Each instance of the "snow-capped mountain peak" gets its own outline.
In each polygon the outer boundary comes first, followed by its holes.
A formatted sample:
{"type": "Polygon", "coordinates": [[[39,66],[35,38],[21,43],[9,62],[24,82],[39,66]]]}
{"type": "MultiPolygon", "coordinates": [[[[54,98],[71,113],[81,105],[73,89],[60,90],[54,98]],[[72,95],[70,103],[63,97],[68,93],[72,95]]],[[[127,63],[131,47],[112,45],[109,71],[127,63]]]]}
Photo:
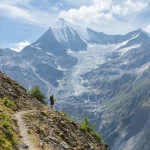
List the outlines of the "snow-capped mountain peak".
{"type": "Polygon", "coordinates": [[[134,36],[137,35],[143,34],[148,36],[149,37],[150,37],[150,33],[147,32],[141,28],[137,29],[139,30],[133,31],[134,32],[134,36]]]}
{"type": "Polygon", "coordinates": [[[73,24],[67,21],[62,18],[59,18],[51,27],[52,30],[56,38],[59,42],[62,41],[67,41],[68,33],[69,32],[74,36],[76,36],[77,33],[78,35],[85,43],[89,38],[89,36],[86,28],[83,28],[79,26],[73,24]]]}
{"type": "Polygon", "coordinates": [[[64,18],[59,18],[59,19],[55,21],[55,22],[52,26],[52,28],[58,28],[71,27],[72,28],[77,26],[72,24],[66,20],[62,19],[64,18]]]}
{"type": "Polygon", "coordinates": [[[78,52],[83,50],[87,50],[88,45],[90,44],[94,44],[107,45],[123,43],[125,42],[125,44],[118,49],[120,49],[143,43],[145,41],[149,41],[149,38],[145,32],[141,29],[136,30],[124,35],[108,35],[102,32],[97,32],[89,28],[83,28],[79,26],[73,24],[61,18],[60,18],[49,28],[47,32],[42,35],[33,45],[36,49],[40,49],[45,52],[51,53],[58,56],[62,55],[67,54],[68,49],[74,51],[78,52]]]}

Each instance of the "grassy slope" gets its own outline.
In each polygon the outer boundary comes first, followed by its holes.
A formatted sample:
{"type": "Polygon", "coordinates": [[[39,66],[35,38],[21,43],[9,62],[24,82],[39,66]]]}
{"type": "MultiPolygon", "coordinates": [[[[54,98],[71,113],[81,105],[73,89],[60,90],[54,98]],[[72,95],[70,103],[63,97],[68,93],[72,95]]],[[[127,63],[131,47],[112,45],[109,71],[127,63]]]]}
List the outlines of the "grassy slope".
{"type": "Polygon", "coordinates": [[[0,149],[9,150],[15,149],[17,150],[17,145],[19,140],[18,137],[17,132],[18,134],[16,122],[12,119],[12,115],[14,114],[15,105],[9,101],[8,100],[6,104],[6,101],[4,99],[0,99],[0,149]]]}

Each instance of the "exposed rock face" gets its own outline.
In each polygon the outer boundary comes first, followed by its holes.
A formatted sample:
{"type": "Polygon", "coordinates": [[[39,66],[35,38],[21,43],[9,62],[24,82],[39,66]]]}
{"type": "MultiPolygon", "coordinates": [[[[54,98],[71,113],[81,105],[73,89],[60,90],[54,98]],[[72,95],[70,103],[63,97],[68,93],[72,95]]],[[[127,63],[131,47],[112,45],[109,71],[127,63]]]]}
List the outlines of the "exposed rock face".
{"type": "Polygon", "coordinates": [[[34,108],[39,109],[37,108],[41,108],[44,106],[34,98],[29,95],[25,88],[24,88],[14,81],[9,77],[6,75],[0,72],[0,98],[6,97],[10,98],[9,99],[14,101],[17,107],[17,110],[29,109],[34,108]]]}
{"type": "Polygon", "coordinates": [[[33,132],[41,143],[36,144],[43,148],[51,147],[52,149],[57,150],[79,150],[83,149],[90,150],[105,150],[110,149],[105,145],[104,145],[92,136],[89,134],[87,134],[79,129],[79,124],[77,124],[70,119],[66,114],[55,111],[46,110],[46,111],[37,112],[26,115],[24,119],[27,121],[27,125],[30,129],[30,131],[33,135],[33,132]]]}
{"type": "MultiPolygon", "coordinates": [[[[94,137],[91,134],[81,131],[78,124],[74,122],[64,113],[50,110],[48,107],[44,106],[39,102],[28,94],[26,90],[21,86],[11,79],[11,78],[0,72],[0,104],[3,103],[2,99],[3,97],[7,97],[14,102],[15,106],[15,110],[11,110],[11,114],[17,114],[17,116],[22,114],[24,116],[20,116],[18,117],[23,117],[24,122],[23,120],[24,125],[28,132],[31,137],[31,140],[33,137],[34,145],[35,143],[37,149],[44,150],[42,149],[50,150],[48,149],[55,150],[80,150],[84,149],[93,150],[109,150],[108,146],[107,146],[100,141],[99,141],[94,137]]],[[[26,147],[26,148],[30,147],[30,146],[23,143],[20,147],[26,147]]],[[[14,145],[14,149],[18,149],[18,145],[14,145]]],[[[0,139],[1,137],[1,127],[0,129],[0,139]]],[[[13,118],[14,122],[18,121],[13,118]]],[[[12,116],[8,115],[11,117],[14,117],[12,116]]],[[[19,139],[19,134],[18,137],[19,139]]]]}

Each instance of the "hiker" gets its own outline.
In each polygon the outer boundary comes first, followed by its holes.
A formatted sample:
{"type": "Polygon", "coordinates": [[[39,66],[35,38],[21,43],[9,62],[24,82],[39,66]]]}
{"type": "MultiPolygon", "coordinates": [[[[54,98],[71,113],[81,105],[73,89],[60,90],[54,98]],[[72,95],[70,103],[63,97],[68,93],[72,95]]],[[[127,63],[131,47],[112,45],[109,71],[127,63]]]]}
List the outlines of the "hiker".
{"type": "Polygon", "coordinates": [[[50,108],[53,110],[54,103],[55,99],[53,95],[51,96],[50,97],[50,108]]]}

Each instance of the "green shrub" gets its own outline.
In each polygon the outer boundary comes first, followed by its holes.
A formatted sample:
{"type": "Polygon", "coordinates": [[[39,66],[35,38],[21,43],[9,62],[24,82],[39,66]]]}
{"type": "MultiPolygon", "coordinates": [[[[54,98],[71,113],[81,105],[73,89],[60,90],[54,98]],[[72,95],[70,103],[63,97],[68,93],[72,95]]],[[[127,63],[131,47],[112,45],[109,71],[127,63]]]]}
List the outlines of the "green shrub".
{"type": "Polygon", "coordinates": [[[30,92],[31,95],[36,98],[36,99],[44,104],[46,104],[45,98],[46,98],[44,94],[42,94],[40,89],[39,86],[36,85],[35,88],[34,86],[30,92]]]}
{"type": "Polygon", "coordinates": [[[102,139],[102,134],[97,133],[96,131],[92,131],[91,133],[97,140],[101,141],[102,139]]]}
{"type": "Polygon", "coordinates": [[[15,103],[7,98],[8,97],[4,97],[3,100],[3,104],[7,107],[13,109],[15,108],[15,103]]]}
{"type": "Polygon", "coordinates": [[[12,146],[10,142],[6,139],[5,138],[0,136],[0,148],[3,148],[5,150],[5,149],[10,150],[12,150],[12,146]]]}
{"type": "Polygon", "coordinates": [[[89,122],[87,117],[86,116],[80,126],[80,130],[81,130],[85,132],[90,132],[94,130],[94,127],[89,125],[89,122]]]}
{"type": "Polygon", "coordinates": [[[5,113],[1,113],[0,116],[0,149],[12,150],[14,146],[18,143],[17,137],[14,131],[13,132],[13,128],[11,116],[5,113]]]}
{"type": "Polygon", "coordinates": [[[87,116],[86,118],[85,116],[83,121],[80,125],[80,130],[81,130],[87,133],[87,132],[94,136],[97,140],[101,141],[102,139],[102,135],[96,132],[95,130],[95,126],[93,125],[89,125],[89,122],[87,116]]]}

